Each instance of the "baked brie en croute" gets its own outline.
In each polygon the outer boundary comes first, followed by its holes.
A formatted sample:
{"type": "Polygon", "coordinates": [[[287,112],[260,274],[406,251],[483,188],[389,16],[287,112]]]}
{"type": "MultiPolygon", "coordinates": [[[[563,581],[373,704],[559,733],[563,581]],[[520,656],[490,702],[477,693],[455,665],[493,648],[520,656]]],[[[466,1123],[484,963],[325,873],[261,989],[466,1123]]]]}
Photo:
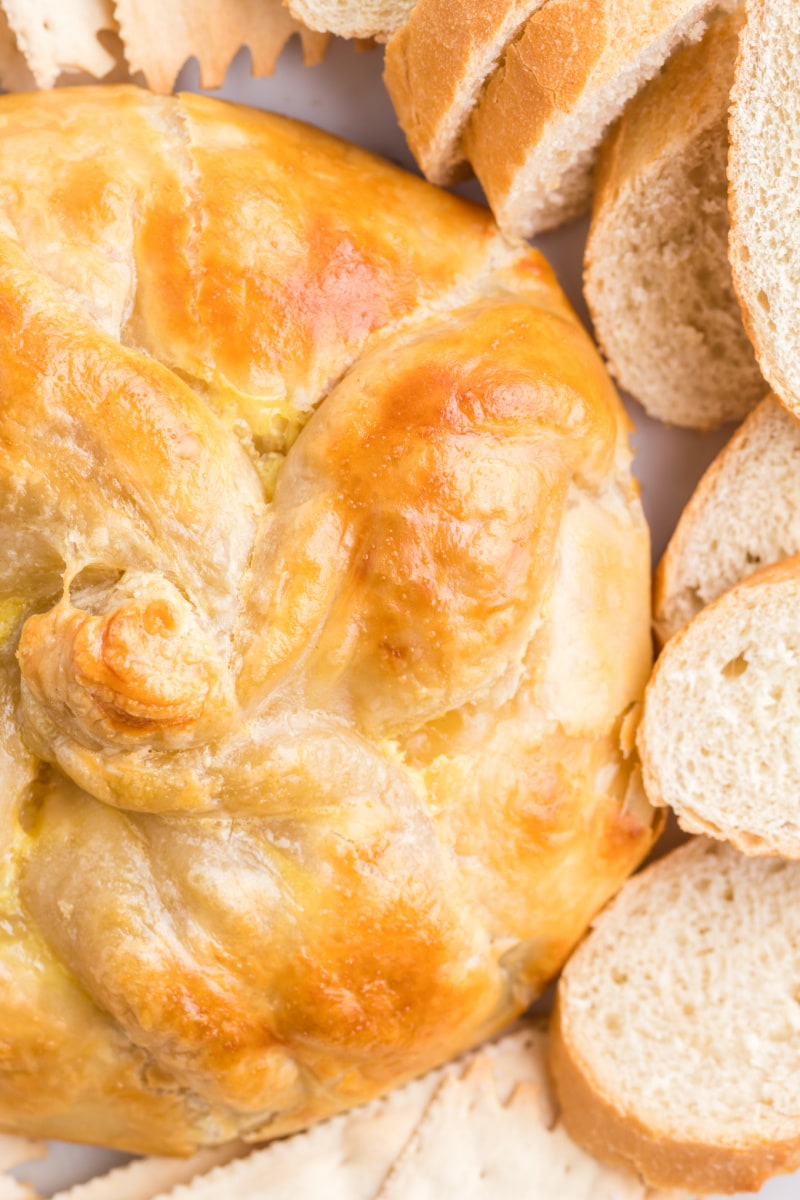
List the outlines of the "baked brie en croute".
{"type": "Polygon", "coordinates": [[[492,1033],[522,1010],[557,970],[594,914],[651,846],[657,820],[642,797],[632,744],[638,703],[650,666],[648,536],[631,474],[625,417],[599,359],[537,251],[502,239],[486,213],[299,123],[193,96],[159,98],[129,87],[4,97],[0,103],[0,533],[2,852],[0,935],[0,1128],[150,1151],[186,1152],[203,1143],[283,1133],[386,1090],[492,1033]]]}

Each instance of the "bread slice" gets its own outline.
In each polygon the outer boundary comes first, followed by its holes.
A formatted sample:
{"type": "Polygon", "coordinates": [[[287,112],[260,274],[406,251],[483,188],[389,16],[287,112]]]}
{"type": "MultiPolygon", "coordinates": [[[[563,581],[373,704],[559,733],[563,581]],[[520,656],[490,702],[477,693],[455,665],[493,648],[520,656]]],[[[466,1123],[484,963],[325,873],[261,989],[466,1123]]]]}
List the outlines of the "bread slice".
{"type": "Polygon", "coordinates": [[[702,41],[679,49],[664,70],[630,104],[601,152],[585,264],[585,292],[598,340],[619,383],[652,415],[668,423],[704,430],[745,417],[767,390],[742,322],[728,259],[729,223],[727,197],[728,108],[743,13],[739,9],[712,24],[702,41]]]}
{"type": "Polygon", "coordinates": [[[732,99],[730,173],[731,240],[730,247],[734,281],[742,304],[744,316],[764,376],[784,404],[800,416],[800,323],[797,318],[800,303],[800,206],[797,201],[800,160],[800,26],[796,0],[749,0],[732,99]]]}
{"type": "Polygon", "coordinates": [[[717,6],[717,0],[641,0],[624,4],[616,0],[550,0],[529,19],[521,36],[511,44],[471,116],[464,135],[465,149],[499,223],[506,232],[529,237],[578,216],[589,207],[594,164],[603,138],[628,101],[661,67],[682,42],[699,39],[705,29],[705,18],[717,6]]]}
{"type": "Polygon", "coordinates": [[[385,54],[385,81],[409,146],[425,176],[434,183],[445,185],[470,173],[462,143],[463,130],[486,82],[496,68],[509,42],[518,34],[528,20],[547,0],[464,0],[458,5],[449,0],[418,0],[406,23],[390,38],[385,54]]]}
{"type": "Polygon", "coordinates": [[[295,17],[310,29],[334,34],[346,38],[386,40],[407,21],[416,0],[287,0],[287,7],[295,17]]]}
{"type": "Polygon", "coordinates": [[[674,532],[655,577],[654,608],[656,634],[663,644],[710,602],[759,568],[800,553],[800,423],[771,395],[757,406],[705,473],[674,532]]]}
{"type": "Polygon", "coordinates": [[[672,806],[683,829],[727,839],[747,854],[776,854],[800,859],[800,753],[798,687],[800,659],[800,557],[793,557],[759,571],[710,604],[665,645],[645,694],[644,713],[637,738],[645,789],[651,803],[672,806]]]}
{"type": "Polygon", "coordinates": [[[678,1183],[693,1191],[719,1193],[755,1190],[771,1176],[800,1166],[800,865],[773,859],[746,859],[724,844],[696,838],[629,881],[600,917],[562,974],[552,1026],[551,1065],[566,1127],[576,1141],[607,1161],[632,1165],[651,1184],[664,1187],[678,1183]]]}

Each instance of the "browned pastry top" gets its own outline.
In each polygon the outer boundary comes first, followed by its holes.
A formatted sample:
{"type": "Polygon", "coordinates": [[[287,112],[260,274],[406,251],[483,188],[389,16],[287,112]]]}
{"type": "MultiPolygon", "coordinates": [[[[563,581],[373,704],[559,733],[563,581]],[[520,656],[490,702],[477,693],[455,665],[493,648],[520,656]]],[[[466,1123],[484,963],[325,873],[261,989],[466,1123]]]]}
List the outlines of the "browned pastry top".
{"type": "Polygon", "coordinates": [[[2,98],[0,105],[0,812],[5,846],[0,873],[0,1128],[154,1150],[179,1150],[232,1136],[283,1132],[385,1089],[495,1030],[529,1002],[652,841],[653,816],[640,797],[630,727],[650,664],[648,537],[629,470],[626,424],[611,384],[540,255],[501,239],[486,213],[302,124],[192,96],[164,98],[123,87],[2,98]]]}

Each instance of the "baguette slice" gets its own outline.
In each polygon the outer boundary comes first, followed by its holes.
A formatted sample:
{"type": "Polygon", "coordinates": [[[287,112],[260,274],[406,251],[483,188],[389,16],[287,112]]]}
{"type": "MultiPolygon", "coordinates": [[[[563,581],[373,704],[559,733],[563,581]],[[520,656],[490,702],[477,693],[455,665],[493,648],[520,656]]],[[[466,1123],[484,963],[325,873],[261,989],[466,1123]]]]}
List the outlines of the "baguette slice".
{"type": "Polygon", "coordinates": [[[387,40],[408,19],[416,0],[287,0],[287,5],[292,14],[310,29],[322,32],[329,32],[345,38],[387,40]]]}
{"type": "Polygon", "coordinates": [[[662,645],[695,616],[702,608],[759,568],[800,553],[800,423],[771,395],[757,406],[705,473],[678,524],[656,573],[654,601],[655,630],[662,645]]]}
{"type": "Polygon", "coordinates": [[[745,854],[777,854],[800,859],[800,703],[800,556],[765,567],[724,594],[701,612],[665,646],[646,691],[643,717],[637,736],[645,789],[651,803],[672,806],[683,829],[727,839],[745,854]]]}
{"type": "Polygon", "coordinates": [[[552,1023],[551,1064],[566,1126],[576,1141],[607,1161],[633,1165],[650,1184],[664,1187],[676,1184],[701,1192],[726,1193],[755,1190],[768,1178],[800,1166],[800,864],[771,859],[746,859],[724,844],[696,838],[629,881],[600,917],[562,974],[552,1023]]]}
{"type": "Polygon", "coordinates": [[[508,44],[546,0],[464,0],[456,6],[451,0],[418,0],[407,22],[397,31],[386,46],[385,81],[410,148],[425,176],[435,184],[446,185],[470,173],[461,139],[464,128],[486,82],[498,64],[508,44]]]}
{"type": "Polygon", "coordinates": [[[745,319],[763,374],[782,402],[800,417],[800,323],[796,317],[800,306],[800,206],[797,201],[800,164],[800,24],[796,0],[749,0],[732,98],[730,134],[730,202],[732,226],[730,248],[733,276],[745,319]]]}
{"type": "Polygon", "coordinates": [[[728,259],[729,222],[727,200],[728,109],[743,13],[740,9],[713,23],[701,42],[681,48],[659,75],[632,101],[601,152],[585,266],[585,293],[600,344],[619,383],[652,415],[672,424],[704,430],[744,417],[764,395],[765,385],[741,319],[728,259]]]}
{"type": "Polygon", "coordinates": [[[521,36],[511,44],[473,112],[464,135],[465,149],[499,223],[506,232],[528,237],[577,217],[589,207],[594,164],[603,138],[628,101],[657,72],[681,43],[699,39],[705,30],[705,19],[718,5],[716,0],[637,0],[632,4],[614,0],[550,0],[529,19],[521,36]]]}

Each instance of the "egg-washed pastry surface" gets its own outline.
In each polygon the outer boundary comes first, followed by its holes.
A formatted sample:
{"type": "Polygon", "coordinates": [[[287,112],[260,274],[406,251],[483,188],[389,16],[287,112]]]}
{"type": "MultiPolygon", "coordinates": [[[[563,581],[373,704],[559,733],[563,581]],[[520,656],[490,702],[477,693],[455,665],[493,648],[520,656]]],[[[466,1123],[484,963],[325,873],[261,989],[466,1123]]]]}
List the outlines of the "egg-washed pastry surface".
{"type": "Polygon", "coordinates": [[[630,473],[625,416],[598,358],[538,252],[503,240],[485,213],[310,127],[191,95],[167,99],[123,87],[10,97],[0,100],[0,822],[0,1129],[162,1152],[285,1132],[386,1090],[490,1034],[524,1008],[559,967],[593,915],[647,851],[655,833],[632,749],[637,704],[650,666],[648,536],[630,473]]]}

